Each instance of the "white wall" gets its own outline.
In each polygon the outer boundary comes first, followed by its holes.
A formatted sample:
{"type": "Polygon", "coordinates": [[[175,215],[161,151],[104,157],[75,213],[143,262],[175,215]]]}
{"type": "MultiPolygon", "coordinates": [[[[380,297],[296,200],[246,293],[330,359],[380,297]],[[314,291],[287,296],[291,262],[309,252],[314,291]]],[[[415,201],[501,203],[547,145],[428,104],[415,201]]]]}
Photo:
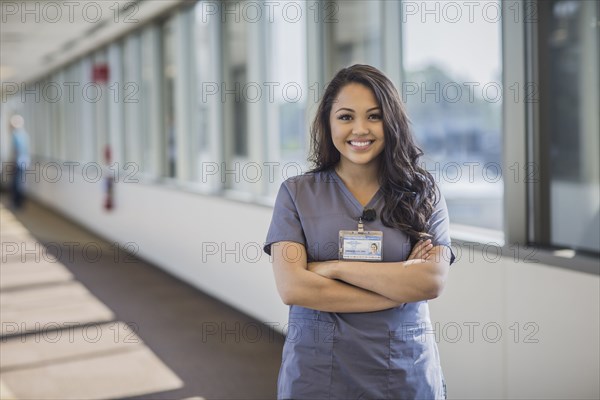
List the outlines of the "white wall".
{"type": "MultiPolygon", "coordinates": [[[[66,169],[60,182],[50,183],[42,179],[35,185],[29,181],[33,176],[28,176],[28,191],[42,203],[60,211],[111,242],[127,243],[134,242],[139,248],[139,256],[189,282],[210,294],[265,322],[284,321],[287,316],[287,310],[277,296],[268,255],[259,254],[270,222],[271,208],[236,202],[218,197],[211,197],[155,185],[140,184],[124,182],[125,175],[120,176],[114,187],[115,209],[109,212],[103,209],[104,193],[103,182],[86,182],[79,174],[73,183],[69,183],[66,169]],[[219,250],[217,254],[211,255],[215,248],[219,250]],[[242,251],[235,251],[237,245],[242,251]]],[[[93,178],[95,169],[89,168],[89,175],[93,178]]]]}
{"type": "MultiPolygon", "coordinates": [[[[600,399],[599,377],[600,373],[600,278],[596,276],[538,264],[531,264],[503,257],[498,262],[486,261],[480,248],[470,252],[462,247],[460,260],[453,265],[447,288],[441,297],[431,302],[432,320],[438,331],[439,346],[450,398],[473,399],[497,398],[600,399]]],[[[65,177],[58,183],[29,183],[28,189],[39,201],[69,216],[105,238],[122,243],[136,242],[140,256],[231,305],[264,322],[278,322],[282,327],[287,321],[287,311],[277,294],[268,257],[263,254],[256,262],[252,262],[266,235],[271,216],[270,208],[170,189],[162,186],[119,182],[115,189],[115,210],[107,214],[102,208],[103,196],[101,183],[85,183],[80,177],[72,184],[65,177]],[[207,243],[226,244],[226,249],[235,249],[236,241],[242,250],[246,245],[246,261],[236,262],[234,254],[203,255],[207,243]]]]}
{"type": "MultiPolygon", "coordinates": [[[[461,247],[463,253],[459,262],[453,265],[449,280],[442,296],[430,302],[433,322],[438,323],[442,363],[448,383],[449,398],[472,399],[496,399],[500,398],[523,399],[531,398],[544,399],[600,399],[600,278],[596,276],[541,264],[517,262],[511,257],[505,257],[496,262],[485,261],[481,249],[471,252],[461,247]]],[[[488,259],[494,258],[491,250],[488,259]]],[[[529,250],[520,253],[528,255],[529,250]]]]}

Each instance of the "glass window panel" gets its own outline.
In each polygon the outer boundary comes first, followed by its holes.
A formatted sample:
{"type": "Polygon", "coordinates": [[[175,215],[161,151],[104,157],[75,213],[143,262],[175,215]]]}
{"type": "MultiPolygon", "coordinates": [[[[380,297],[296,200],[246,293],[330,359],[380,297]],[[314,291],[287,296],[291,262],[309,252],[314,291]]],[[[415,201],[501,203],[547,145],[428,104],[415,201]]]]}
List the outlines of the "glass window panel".
{"type": "Polygon", "coordinates": [[[143,141],[142,120],[143,113],[140,95],[142,68],[141,64],[142,54],[140,37],[138,33],[130,34],[126,39],[123,50],[124,68],[124,77],[123,94],[125,133],[124,150],[124,163],[134,163],[140,171],[144,170],[143,160],[142,155],[144,147],[143,141]]]}
{"type": "Polygon", "coordinates": [[[58,160],[64,160],[64,155],[63,149],[64,143],[64,125],[65,121],[64,108],[65,96],[63,96],[64,80],[64,74],[62,70],[52,75],[46,86],[42,88],[42,92],[49,102],[52,115],[52,158],[58,160]]]}
{"type": "Polygon", "coordinates": [[[79,75],[82,91],[80,103],[80,109],[81,113],[78,121],[79,149],[79,158],[77,161],[84,163],[95,161],[96,149],[97,147],[94,135],[95,129],[95,104],[90,100],[94,93],[93,88],[87,89],[93,83],[92,78],[93,63],[91,57],[86,57],[80,61],[79,75]]]}
{"type": "Polygon", "coordinates": [[[461,225],[478,228],[476,231],[503,241],[503,192],[501,118],[502,112],[501,69],[501,22],[499,18],[491,18],[494,9],[500,10],[498,1],[490,1],[487,15],[480,12],[469,12],[469,6],[454,2],[453,7],[461,7],[462,19],[442,10],[442,2],[404,4],[402,10],[414,10],[403,15],[403,60],[404,78],[400,87],[416,139],[426,155],[422,158],[423,166],[433,175],[445,196],[454,227],[461,225]]]}
{"type": "MultiPolygon", "coordinates": [[[[53,149],[52,144],[54,128],[54,120],[50,102],[47,100],[46,96],[41,96],[40,100],[40,104],[43,111],[43,117],[42,121],[46,123],[42,134],[43,140],[42,139],[41,154],[45,160],[50,160],[53,156],[53,149]]],[[[48,78],[44,78],[43,80],[39,81],[39,85],[37,90],[41,90],[41,88],[48,84],[49,81],[48,78]]],[[[36,87],[32,84],[27,86],[30,88],[36,87]]]]}
{"type": "Polygon", "coordinates": [[[600,146],[599,53],[600,41],[598,31],[599,2],[589,1],[558,1],[537,2],[542,9],[540,15],[547,16],[547,29],[542,32],[539,39],[540,53],[549,57],[539,61],[547,74],[540,87],[542,112],[540,116],[546,121],[547,130],[539,133],[549,140],[547,153],[550,179],[551,244],[596,252],[600,252],[600,169],[599,150],[600,146]]]}
{"type": "MultiPolygon", "coordinates": [[[[274,82],[273,99],[269,98],[267,105],[267,130],[269,138],[269,161],[282,164],[275,171],[275,177],[283,176],[283,170],[287,171],[286,163],[294,163],[306,170],[308,128],[305,119],[309,90],[307,80],[307,72],[306,21],[303,17],[298,20],[288,18],[284,18],[284,14],[275,12],[272,24],[268,23],[267,46],[267,82],[274,82]]],[[[307,14],[306,3],[295,3],[303,15],[307,14]]],[[[276,181],[269,190],[272,195],[281,182],[276,181]]],[[[289,168],[294,171],[300,168],[289,168]]]]}
{"type": "MultiPolygon", "coordinates": [[[[48,159],[52,159],[55,157],[53,143],[55,135],[55,124],[56,116],[53,109],[53,104],[47,100],[46,96],[43,96],[42,102],[44,105],[45,112],[47,124],[46,146],[46,150],[45,154],[48,159]]],[[[50,78],[45,78],[42,82],[43,85],[47,85],[50,81],[50,78]]]]}
{"type": "Polygon", "coordinates": [[[304,118],[308,93],[307,72],[306,25],[299,22],[290,22],[283,18],[283,14],[275,13],[274,22],[270,26],[273,31],[270,36],[271,40],[270,76],[279,84],[278,90],[274,91],[274,106],[277,110],[278,122],[277,131],[280,135],[280,146],[282,158],[287,160],[304,162],[306,157],[307,129],[304,118]]]}
{"type": "Polygon", "coordinates": [[[174,178],[176,175],[177,152],[176,139],[176,131],[177,127],[175,109],[175,96],[177,73],[177,67],[175,63],[175,29],[174,18],[171,18],[162,25],[161,33],[162,37],[162,81],[163,95],[162,99],[163,103],[163,144],[165,151],[163,155],[165,162],[163,174],[168,177],[174,178]]]}
{"type": "Polygon", "coordinates": [[[79,106],[82,99],[81,92],[81,85],[78,80],[80,73],[79,69],[80,64],[76,62],[67,67],[65,87],[73,87],[73,91],[70,95],[67,91],[65,101],[65,120],[66,130],[65,134],[66,140],[66,159],[70,161],[76,160],[79,143],[79,139],[77,129],[77,121],[80,117],[79,106]]]}
{"type": "Polygon", "coordinates": [[[108,123],[109,119],[109,93],[108,82],[109,74],[107,53],[107,49],[103,49],[94,54],[90,86],[86,93],[86,101],[92,102],[95,114],[94,137],[96,148],[95,161],[101,164],[104,163],[105,158],[104,156],[106,147],[109,143],[108,123]]]}
{"type": "Polygon", "coordinates": [[[210,152],[212,144],[210,126],[216,124],[218,117],[218,104],[220,104],[220,93],[208,96],[207,92],[218,84],[218,39],[220,23],[219,17],[215,15],[207,19],[205,4],[200,2],[193,8],[188,11],[193,14],[193,55],[189,57],[191,75],[192,87],[196,88],[195,92],[190,96],[193,103],[190,138],[191,181],[201,181],[205,184],[206,180],[202,175],[203,171],[201,162],[209,162],[216,156],[210,152]]]}
{"type": "Polygon", "coordinates": [[[122,55],[123,45],[123,41],[118,41],[110,44],[108,48],[108,57],[109,73],[107,87],[108,112],[109,116],[108,123],[108,142],[111,150],[110,159],[110,163],[119,167],[123,166],[124,120],[123,95],[123,59],[122,55]]]}
{"type": "Polygon", "coordinates": [[[322,7],[323,18],[327,27],[331,28],[332,58],[333,73],[344,67],[358,63],[371,65],[382,69],[382,34],[383,30],[382,7],[381,1],[360,1],[349,1],[324,3],[322,7]],[[326,22],[331,19],[338,22],[326,22]]]}
{"type": "Polygon", "coordinates": [[[241,89],[247,81],[247,68],[243,65],[237,65],[230,69],[232,81],[235,86],[235,99],[233,102],[234,128],[234,156],[247,156],[248,152],[248,146],[247,139],[248,135],[247,126],[247,103],[245,100],[244,95],[241,89]]]}
{"type": "MultiPolygon", "coordinates": [[[[226,114],[233,116],[233,126],[231,126],[233,143],[231,143],[230,150],[234,157],[246,157],[248,154],[248,133],[247,126],[248,122],[247,113],[248,106],[243,90],[248,81],[247,72],[247,61],[248,57],[247,48],[248,22],[243,18],[235,18],[229,14],[226,19],[225,28],[224,43],[228,44],[223,48],[224,53],[225,69],[226,75],[224,91],[226,114]]],[[[227,10],[237,10],[241,9],[239,2],[225,2],[223,8],[227,10]]]]}
{"type": "Polygon", "coordinates": [[[156,177],[163,173],[159,167],[166,154],[166,146],[160,139],[165,137],[163,127],[163,113],[161,101],[161,82],[163,78],[160,55],[160,29],[155,25],[149,25],[142,33],[141,39],[142,47],[142,73],[140,93],[140,98],[142,113],[142,149],[143,153],[142,172],[149,177],[156,177]]]}
{"type": "Polygon", "coordinates": [[[59,99],[55,102],[57,117],[57,130],[58,134],[56,138],[57,142],[57,158],[61,160],[67,160],[66,152],[68,123],[67,109],[68,105],[68,96],[65,90],[65,80],[66,70],[62,68],[56,75],[55,82],[59,91],[59,99]]]}

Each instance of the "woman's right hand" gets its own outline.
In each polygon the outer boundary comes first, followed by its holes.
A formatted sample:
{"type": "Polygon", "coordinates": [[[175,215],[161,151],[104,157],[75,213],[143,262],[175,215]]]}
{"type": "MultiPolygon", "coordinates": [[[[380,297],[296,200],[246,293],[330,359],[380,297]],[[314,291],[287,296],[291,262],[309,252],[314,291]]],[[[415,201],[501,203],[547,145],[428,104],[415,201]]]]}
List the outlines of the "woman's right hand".
{"type": "Polygon", "coordinates": [[[421,240],[416,243],[411,252],[407,260],[420,259],[427,260],[430,256],[429,251],[434,247],[431,243],[431,238],[426,240],[421,240]]]}

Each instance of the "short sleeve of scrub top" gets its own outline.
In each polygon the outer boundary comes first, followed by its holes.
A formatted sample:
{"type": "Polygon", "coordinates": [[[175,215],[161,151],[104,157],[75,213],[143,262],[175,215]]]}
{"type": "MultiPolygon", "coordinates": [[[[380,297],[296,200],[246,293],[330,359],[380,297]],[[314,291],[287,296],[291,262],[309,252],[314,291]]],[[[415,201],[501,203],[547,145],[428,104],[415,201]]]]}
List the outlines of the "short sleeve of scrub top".
{"type": "MultiPolygon", "coordinates": [[[[431,323],[427,301],[419,301],[380,311],[360,313],[341,313],[325,312],[294,305],[289,306],[288,332],[284,346],[278,381],[278,399],[300,398],[313,399],[360,399],[367,398],[390,399],[432,399],[445,398],[445,385],[435,337],[429,334],[434,331],[431,323]]],[[[281,241],[297,242],[305,246],[307,253],[307,262],[338,259],[338,230],[356,230],[358,218],[366,207],[376,209],[377,220],[365,222],[365,230],[383,231],[382,262],[406,261],[412,249],[409,237],[402,231],[384,226],[380,218],[385,201],[380,189],[364,208],[347,188],[334,169],[288,178],[279,189],[263,251],[270,255],[272,244],[281,241]]],[[[432,235],[432,244],[448,246],[449,257],[454,261],[454,255],[451,250],[448,217],[445,199],[440,195],[430,220],[428,233],[432,235]]]]}
{"type": "Polygon", "coordinates": [[[448,249],[443,255],[451,266],[455,260],[455,256],[451,247],[450,233],[449,228],[449,217],[445,198],[438,189],[437,202],[431,217],[430,216],[428,233],[432,235],[431,241],[434,246],[441,245],[448,247],[448,249]]]}
{"type": "Polygon", "coordinates": [[[263,250],[271,256],[271,244],[275,242],[284,241],[288,241],[300,243],[306,247],[306,242],[297,210],[287,184],[283,183],[280,187],[274,207],[272,222],[267,236],[267,240],[263,250]]]}

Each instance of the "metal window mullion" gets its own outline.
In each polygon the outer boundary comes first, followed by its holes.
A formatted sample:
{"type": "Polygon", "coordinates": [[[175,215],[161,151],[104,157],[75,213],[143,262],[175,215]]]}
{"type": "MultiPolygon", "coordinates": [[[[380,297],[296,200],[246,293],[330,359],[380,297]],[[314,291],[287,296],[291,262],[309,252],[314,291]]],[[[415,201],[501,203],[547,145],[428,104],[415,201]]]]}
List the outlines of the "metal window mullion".
{"type": "MultiPolygon", "coordinates": [[[[525,3],[525,7],[535,7],[537,17],[534,22],[525,21],[527,54],[527,80],[529,91],[524,92],[524,100],[527,107],[527,168],[523,171],[528,189],[528,242],[537,244],[549,245],[551,236],[551,217],[550,208],[551,198],[550,185],[551,179],[548,161],[549,155],[549,118],[548,99],[545,94],[545,88],[549,82],[549,74],[548,63],[549,55],[546,48],[540,45],[545,38],[544,32],[548,31],[547,26],[548,22],[542,13],[550,11],[543,3],[536,0],[529,0],[525,3]]],[[[550,17],[549,13],[544,15],[550,17]]]]}
{"type": "Polygon", "coordinates": [[[519,15],[523,15],[524,6],[519,2],[504,2],[502,6],[502,60],[503,86],[506,92],[514,95],[506,96],[503,105],[502,127],[503,137],[503,173],[504,193],[503,201],[505,244],[527,244],[527,220],[528,216],[527,189],[523,176],[523,168],[526,162],[527,123],[526,104],[523,98],[523,89],[526,82],[526,68],[525,27],[522,18],[513,18],[515,10],[510,7],[520,6],[519,15]]]}

